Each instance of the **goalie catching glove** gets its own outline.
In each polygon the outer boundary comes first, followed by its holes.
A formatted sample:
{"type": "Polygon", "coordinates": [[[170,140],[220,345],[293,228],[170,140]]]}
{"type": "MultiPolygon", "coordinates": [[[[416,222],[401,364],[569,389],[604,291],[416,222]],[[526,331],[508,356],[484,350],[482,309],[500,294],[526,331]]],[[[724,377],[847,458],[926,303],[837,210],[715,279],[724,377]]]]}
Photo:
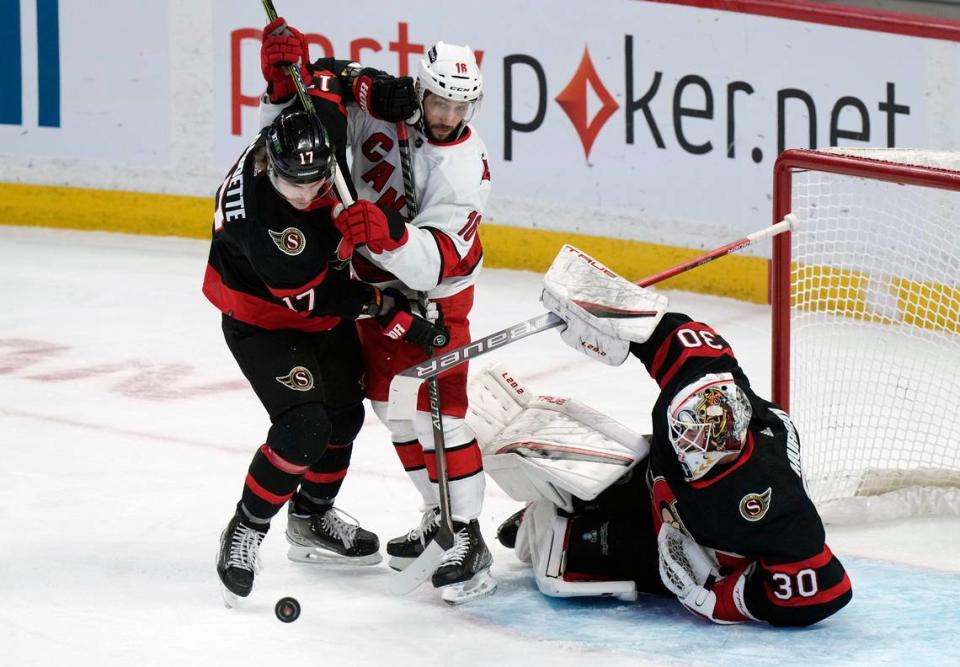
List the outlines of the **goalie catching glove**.
{"type": "Polygon", "coordinates": [[[644,343],[653,332],[668,307],[667,297],[629,282],[573,246],[564,245],[545,276],[541,304],[564,320],[566,326],[561,332],[561,337],[567,344],[590,357],[613,366],[621,365],[628,355],[631,342],[644,343]]]}
{"type": "Polygon", "coordinates": [[[663,523],[658,536],[659,568],[662,582],[679,600],[691,612],[719,624],[729,624],[757,620],[747,610],[744,594],[747,573],[752,564],[723,577],[718,574],[718,565],[705,549],[684,533],[668,523],[663,523]]]}

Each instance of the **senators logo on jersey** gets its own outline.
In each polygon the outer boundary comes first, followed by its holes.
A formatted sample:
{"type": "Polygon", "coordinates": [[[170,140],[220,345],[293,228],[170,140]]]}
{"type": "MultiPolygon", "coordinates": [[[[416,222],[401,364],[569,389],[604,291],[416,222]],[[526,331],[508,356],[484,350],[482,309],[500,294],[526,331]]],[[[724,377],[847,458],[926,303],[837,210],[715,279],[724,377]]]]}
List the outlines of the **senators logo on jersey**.
{"type": "Polygon", "coordinates": [[[276,232],[272,230],[268,230],[270,237],[278,248],[287,255],[295,256],[301,254],[305,248],[306,244],[306,240],[304,234],[298,229],[290,227],[280,232],[276,232]]]}
{"type": "Polygon", "coordinates": [[[754,522],[758,521],[764,517],[769,509],[772,493],[772,488],[768,487],[763,493],[751,493],[744,496],[739,503],[739,507],[740,513],[746,521],[754,522]]]}
{"type": "Polygon", "coordinates": [[[296,391],[301,391],[303,392],[311,390],[314,386],[314,379],[309,370],[301,366],[296,366],[285,376],[276,377],[276,380],[285,386],[296,391]]]}

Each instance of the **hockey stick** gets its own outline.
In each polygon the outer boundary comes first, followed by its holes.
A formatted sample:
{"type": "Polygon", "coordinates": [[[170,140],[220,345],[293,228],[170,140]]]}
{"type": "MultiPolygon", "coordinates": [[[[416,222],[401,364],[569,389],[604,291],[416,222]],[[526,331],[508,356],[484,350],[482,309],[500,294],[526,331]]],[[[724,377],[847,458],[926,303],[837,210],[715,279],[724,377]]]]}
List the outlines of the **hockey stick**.
{"type": "MultiPolygon", "coordinates": [[[[443,428],[438,378],[434,377],[428,380],[428,391],[436,461],[440,515],[440,524],[436,535],[419,556],[403,570],[393,577],[387,586],[391,593],[400,595],[411,592],[421,585],[438,568],[445,552],[454,545],[454,537],[449,496],[449,485],[445,455],[445,437],[443,428]]],[[[407,211],[411,221],[418,213],[414,184],[414,177],[409,149],[409,137],[406,123],[401,120],[396,124],[407,211]]],[[[419,292],[421,304],[426,315],[427,297],[425,292],[419,292]]],[[[428,345],[426,351],[428,360],[433,358],[433,349],[428,345]]]]}
{"type": "MultiPolygon", "coordinates": [[[[562,325],[564,321],[552,312],[547,312],[493,333],[407,369],[396,375],[390,383],[388,413],[389,419],[403,419],[415,412],[417,395],[421,383],[467,361],[530,336],[562,325]]],[[[752,233],[745,237],[641,280],[635,284],[646,287],[690,270],[768,238],[793,229],[798,222],[794,214],[788,214],[782,221],[752,233]]]]}
{"type": "MultiPolygon", "coordinates": [[[[312,114],[316,114],[315,108],[309,95],[299,69],[296,65],[286,65],[285,69],[288,75],[293,79],[297,92],[298,97],[305,110],[312,114]]],[[[353,198],[342,173],[338,161],[335,161],[334,176],[334,186],[338,196],[344,207],[350,206],[353,202],[353,198]]],[[[269,23],[279,18],[272,0],[261,0],[269,23]]]]}
{"type": "Polygon", "coordinates": [[[406,121],[402,120],[396,123],[396,128],[404,188],[405,200],[409,220],[413,220],[418,215],[418,205],[416,201],[415,182],[412,159],[410,152],[409,134],[406,121]]]}

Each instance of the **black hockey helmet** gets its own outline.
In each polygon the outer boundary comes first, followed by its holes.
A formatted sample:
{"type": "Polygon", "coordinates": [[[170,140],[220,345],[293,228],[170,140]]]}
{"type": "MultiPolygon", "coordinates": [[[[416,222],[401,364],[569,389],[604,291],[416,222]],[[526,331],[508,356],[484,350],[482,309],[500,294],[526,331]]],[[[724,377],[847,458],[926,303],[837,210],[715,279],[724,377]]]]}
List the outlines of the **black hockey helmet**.
{"type": "Polygon", "coordinates": [[[299,109],[286,109],[273,121],[266,134],[266,145],[270,163],[276,173],[285,179],[298,184],[312,183],[324,179],[332,179],[335,162],[335,156],[327,133],[316,114],[299,109]]]}

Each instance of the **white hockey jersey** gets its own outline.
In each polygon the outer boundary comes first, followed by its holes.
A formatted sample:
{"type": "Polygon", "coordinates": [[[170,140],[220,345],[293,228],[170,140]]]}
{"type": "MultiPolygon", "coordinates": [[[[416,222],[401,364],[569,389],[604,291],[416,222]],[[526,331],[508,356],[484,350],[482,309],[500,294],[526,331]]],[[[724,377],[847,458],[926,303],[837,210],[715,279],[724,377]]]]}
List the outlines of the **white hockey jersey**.
{"type": "MultiPolygon", "coordinates": [[[[408,226],[409,239],[402,248],[377,254],[361,247],[354,256],[354,267],[361,279],[383,286],[403,284],[412,290],[426,291],[431,298],[449,297],[473,284],[482,266],[482,247],[477,233],[490,192],[490,174],[485,145],[475,130],[470,127],[459,141],[448,144],[436,144],[415,128],[410,128],[410,140],[418,213],[408,226]]],[[[373,118],[352,105],[349,109],[348,140],[353,152],[351,171],[358,196],[406,213],[403,179],[395,124],[373,118]]]]}

